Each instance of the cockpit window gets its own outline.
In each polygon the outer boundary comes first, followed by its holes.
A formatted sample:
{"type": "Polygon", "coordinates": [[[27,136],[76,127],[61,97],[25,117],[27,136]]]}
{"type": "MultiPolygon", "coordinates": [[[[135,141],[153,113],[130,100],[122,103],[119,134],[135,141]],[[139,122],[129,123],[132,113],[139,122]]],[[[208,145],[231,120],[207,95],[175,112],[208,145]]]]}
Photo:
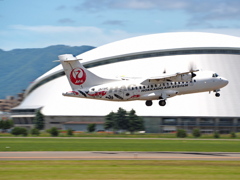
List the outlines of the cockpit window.
{"type": "Polygon", "coordinates": [[[218,74],[216,73],[214,73],[212,77],[218,77],[218,74]]]}

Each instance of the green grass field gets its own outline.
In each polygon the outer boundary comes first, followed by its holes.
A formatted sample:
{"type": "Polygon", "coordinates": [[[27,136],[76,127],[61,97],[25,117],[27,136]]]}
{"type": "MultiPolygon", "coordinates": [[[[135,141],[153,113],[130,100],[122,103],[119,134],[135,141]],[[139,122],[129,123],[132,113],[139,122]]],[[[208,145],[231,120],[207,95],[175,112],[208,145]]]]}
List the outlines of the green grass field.
{"type": "Polygon", "coordinates": [[[40,180],[45,179],[50,180],[54,179],[63,180],[96,180],[94,179],[103,180],[143,180],[147,179],[152,180],[158,179],[185,180],[200,180],[204,179],[231,180],[240,180],[240,162],[226,161],[150,161],[0,161],[0,180],[7,180],[11,179],[18,180],[24,180],[28,179],[35,180],[40,180]]]}
{"type": "Polygon", "coordinates": [[[176,140],[168,139],[170,140],[154,139],[110,139],[106,138],[102,139],[83,139],[71,138],[67,139],[63,138],[0,138],[0,151],[188,151],[211,152],[240,152],[240,141],[236,140],[194,140],[184,139],[176,140]]]}
{"type": "MultiPolygon", "coordinates": [[[[120,134],[102,133],[96,133],[98,132],[92,133],[78,132],[74,132],[74,135],[72,136],[68,136],[66,133],[66,131],[60,131],[59,137],[97,137],[97,138],[101,137],[118,138],[116,137],[131,138],[176,138],[176,133],[154,133],[134,134],[128,134],[124,133],[120,134]]],[[[221,134],[219,139],[240,139],[240,133],[235,133],[236,137],[234,138],[232,138],[230,134],[221,134]]],[[[214,134],[203,134],[197,139],[210,139],[214,138],[213,135],[214,134]]],[[[9,133],[0,133],[0,137],[17,137],[9,133]]],[[[41,134],[37,137],[51,137],[51,135],[49,133],[45,132],[41,132],[41,134]]],[[[194,138],[191,133],[187,135],[186,139],[190,138],[194,138]]],[[[28,137],[36,137],[36,136],[29,134],[28,133],[28,137]]],[[[19,137],[21,137],[20,135],[19,137]]]]}

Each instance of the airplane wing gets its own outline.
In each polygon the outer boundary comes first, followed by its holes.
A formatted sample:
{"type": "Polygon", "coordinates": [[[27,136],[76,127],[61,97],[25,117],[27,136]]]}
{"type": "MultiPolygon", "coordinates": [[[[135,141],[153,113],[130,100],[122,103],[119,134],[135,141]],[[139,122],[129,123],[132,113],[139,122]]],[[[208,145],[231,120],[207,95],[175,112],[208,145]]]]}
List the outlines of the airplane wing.
{"type": "Polygon", "coordinates": [[[173,74],[166,74],[165,76],[165,74],[161,76],[153,77],[148,78],[141,83],[143,84],[156,83],[169,81],[170,82],[175,81],[173,82],[186,81],[191,81],[194,76],[195,78],[196,74],[194,72],[200,71],[198,70],[190,70],[192,71],[184,72],[180,72],[173,74]]]}

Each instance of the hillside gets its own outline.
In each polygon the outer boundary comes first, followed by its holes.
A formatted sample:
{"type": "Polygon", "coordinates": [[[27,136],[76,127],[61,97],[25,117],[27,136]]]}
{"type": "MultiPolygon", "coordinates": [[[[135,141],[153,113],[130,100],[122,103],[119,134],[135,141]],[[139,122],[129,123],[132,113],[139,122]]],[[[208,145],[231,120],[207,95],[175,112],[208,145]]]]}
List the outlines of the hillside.
{"type": "Polygon", "coordinates": [[[58,59],[58,55],[63,54],[68,54],[78,55],[89,50],[95,48],[91,46],[77,46],[73,47],[62,45],[56,45],[54,46],[50,46],[45,48],[23,49],[16,49],[9,51],[4,51],[0,49],[0,57],[1,61],[0,70],[0,99],[2,99],[9,95],[15,95],[18,93],[22,92],[22,90],[27,88],[31,82],[41,75],[57,65],[51,61],[58,59]]]}

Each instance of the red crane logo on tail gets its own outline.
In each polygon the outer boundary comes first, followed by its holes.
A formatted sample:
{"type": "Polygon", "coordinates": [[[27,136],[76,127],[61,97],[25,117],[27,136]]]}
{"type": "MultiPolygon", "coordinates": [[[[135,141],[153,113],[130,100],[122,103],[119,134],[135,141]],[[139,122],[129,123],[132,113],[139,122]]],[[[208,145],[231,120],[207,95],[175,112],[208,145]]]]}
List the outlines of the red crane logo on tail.
{"type": "Polygon", "coordinates": [[[72,83],[76,85],[80,85],[84,83],[86,80],[86,74],[84,70],[80,68],[75,68],[71,71],[70,75],[70,79],[72,83]]]}

